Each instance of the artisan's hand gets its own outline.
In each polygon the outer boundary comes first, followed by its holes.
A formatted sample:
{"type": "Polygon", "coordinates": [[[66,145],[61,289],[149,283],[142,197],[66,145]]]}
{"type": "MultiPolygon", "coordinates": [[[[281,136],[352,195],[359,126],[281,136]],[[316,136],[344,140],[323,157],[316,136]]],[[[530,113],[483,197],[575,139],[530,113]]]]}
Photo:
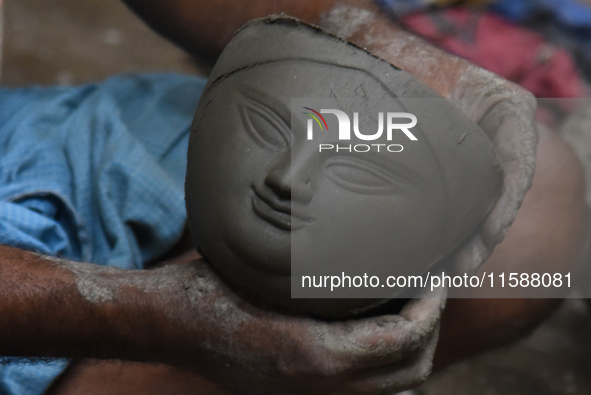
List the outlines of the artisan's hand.
{"type": "MultiPolygon", "coordinates": [[[[476,271],[491,254],[494,247],[501,242],[514,219],[533,178],[537,137],[534,120],[536,105],[532,94],[507,80],[436,48],[420,38],[404,31],[382,14],[376,13],[352,33],[347,38],[413,75],[450,100],[489,135],[501,160],[504,172],[503,192],[495,207],[485,220],[480,229],[457,253],[457,267],[464,272],[476,271]]],[[[347,21],[347,15],[356,15],[351,9],[344,6],[325,16],[324,24],[328,27],[337,23],[331,20],[338,15],[340,27],[347,21]]]]}
{"type": "Polygon", "coordinates": [[[458,251],[456,265],[460,272],[474,272],[488,259],[496,245],[500,243],[514,220],[526,193],[530,187],[534,173],[537,136],[534,125],[535,101],[530,93],[515,85],[495,75],[470,64],[464,64],[464,71],[448,97],[467,115],[478,124],[491,138],[502,164],[504,173],[503,192],[493,209],[479,229],[458,251]]]}
{"type": "Polygon", "coordinates": [[[117,359],[144,362],[162,362],[192,369],[241,394],[375,394],[392,393],[416,385],[426,378],[431,369],[446,292],[442,289],[422,299],[409,302],[400,314],[332,323],[259,309],[233,293],[202,260],[165,266],[154,270],[126,270],[39,256],[13,248],[0,246],[0,271],[2,275],[0,311],[4,320],[0,328],[0,355],[13,356],[117,359]]]}
{"type": "Polygon", "coordinates": [[[440,317],[445,301],[443,289],[422,299],[409,302],[400,314],[340,322],[327,322],[277,313],[258,308],[242,300],[223,283],[202,260],[185,264],[170,265],[153,272],[165,280],[159,285],[145,283],[143,292],[155,300],[154,317],[160,317],[166,329],[162,334],[169,363],[191,367],[239,393],[252,394],[376,394],[393,393],[417,385],[425,379],[430,371],[437,338],[440,317]]]}
{"type": "Polygon", "coordinates": [[[471,272],[476,270],[487,260],[495,246],[501,242],[514,220],[533,179],[536,157],[537,135],[534,121],[536,105],[533,95],[520,87],[494,74],[469,64],[464,64],[462,75],[457,82],[449,97],[465,114],[477,123],[491,138],[502,164],[504,172],[503,193],[477,233],[463,246],[458,255],[458,266],[462,272],[471,272]]]}

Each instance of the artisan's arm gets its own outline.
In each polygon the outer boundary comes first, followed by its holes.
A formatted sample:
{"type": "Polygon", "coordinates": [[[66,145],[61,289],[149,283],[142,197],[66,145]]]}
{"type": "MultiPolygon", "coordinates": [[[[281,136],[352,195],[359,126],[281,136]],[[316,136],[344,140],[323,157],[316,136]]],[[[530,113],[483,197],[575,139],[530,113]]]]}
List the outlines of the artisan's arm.
{"type": "Polygon", "coordinates": [[[158,349],[153,343],[156,336],[139,325],[146,325],[148,298],[138,296],[137,291],[112,293],[121,283],[130,282],[136,277],[145,275],[144,272],[135,272],[47,258],[7,246],[0,246],[0,320],[0,356],[24,356],[39,357],[43,356],[74,357],[82,356],[113,357],[133,356],[134,360],[147,360],[154,356],[142,355],[143,351],[158,349]],[[98,288],[91,278],[97,276],[112,284],[108,287],[98,288]]]}
{"type": "MultiPolygon", "coordinates": [[[[219,0],[206,1],[196,0],[123,0],[154,29],[187,50],[196,57],[213,62],[231,38],[235,31],[249,20],[281,12],[297,17],[311,23],[320,24],[320,14],[326,13],[336,5],[343,2],[338,0],[277,0],[273,1],[219,0]]],[[[353,2],[372,5],[371,0],[356,0],[353,2]]]]}
{"type": "Polygon", "coordinates": [[[196,57],[213,63],[238,28],[251,19],[263,17],[276,13],[284,13],[320,26],[369,50],[386,60],[418,77],[444,96],[449,96],[461,74],[462,68],[471,64],[464,60],[446,55],[442,57],[444,52],[426,43],[419,38],[403,30],[378,8],[373,0],[290,0],[258,1],[214,0],[210,1],[192,0],[123,0],[154,29],[178,44],[196,57]]]}
{"type": "Polygon", "coordinates": [[[361,389],[368,394],[398,391],[418,384],[428,376],[436,343],[438,324],[445,299],[443,290],[437,290],[435,297],[416,300],[406,305],[399,315],[330,323],[260,309],[238,297],[200,260],[169,265],[153,270],[132,271],[43,257],[9,247],[0,246],[0,355],[24,357],[83,357],[166,363],[191,369],[242,392],[284,394],[328,394],[353,393],[361,389]],[[398,368],[388,369],[392,363],[398,368]]]}

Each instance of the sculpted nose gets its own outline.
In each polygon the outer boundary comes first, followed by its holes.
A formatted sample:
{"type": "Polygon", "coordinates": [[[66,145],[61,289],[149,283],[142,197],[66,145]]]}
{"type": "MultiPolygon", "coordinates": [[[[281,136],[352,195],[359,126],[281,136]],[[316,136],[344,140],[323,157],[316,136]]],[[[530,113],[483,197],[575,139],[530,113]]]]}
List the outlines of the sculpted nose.
{"type": "Polygon", "coordinates": [[[279,197],[284,200],[291,200],[301,204],[305,204],[310,202],[313,196],[309,178],[302,174],[298,174],[288,163],[287,165],[278,167],[269,172],[265,179],[265,184],[279,197]]]}

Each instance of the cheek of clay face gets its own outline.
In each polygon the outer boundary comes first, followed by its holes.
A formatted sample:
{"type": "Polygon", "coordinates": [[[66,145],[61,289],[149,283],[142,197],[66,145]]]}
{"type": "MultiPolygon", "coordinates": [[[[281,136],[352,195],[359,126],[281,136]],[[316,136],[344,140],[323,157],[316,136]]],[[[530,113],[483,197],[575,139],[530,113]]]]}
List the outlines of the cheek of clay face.
{"type": "MultiPolygon", "coordinates": [[[[446,256],[471,234],[492,207],[500,191],[502,175],[489,139],[450,104],[408,75],[356,48],[304,26],[289,26],[280,35],[253,33],[258,29],[284,29],[279,25],[254,26],[238,34],[226,55],[222,55],[197,109],[190,139],[186,186],[187,213],[195,244],[203,256],[233,286],[292,310],[327,317],[342,317],[380,303],[375,299],[291,299],[291,275],[301,269],[314,268],[316,274],[335,275],[421,275],[446,256]],[[319,151],[319,144],[340,145],[336,115],[326,114],[327,130],[316,129],[313,139],[309,140],[307,119],[294,116],[293,98],[330,99],[333,106],[347,113],[376,114],[380,111],[413,113],[420,121],[413,129],[418,141],[409,141],[403,134],[396,142],[405,142],[402,152],[374,151],[363,154],[332,150],[319,151]],[[252,52],[240,52],[256,43],[267,49],[278,42],[257,43],[270,37],[293,37],[295,45],[301,43],[304,56],[272,61],[253,61],[245,67],[232,54],[244,59],[252,52]],[[342,66],[339,51],[344,51],[344,59],[361,57],[360,67],[342,66]],[[336,45],[331,62],[324,61],[326,51],[336,45]],[[309,53],[321,54],[322,61],[307,60],[309,53]],[[309,51],[318,35],[320,52],[309,51]],[[425,98],[406,101],[406,97],[425,98]]],[[[364,116],[358,128],[370,132],[378,128],[375,118],[364,116]]],[[[399,288],[377,299],[400,297],[399,288]]]]}

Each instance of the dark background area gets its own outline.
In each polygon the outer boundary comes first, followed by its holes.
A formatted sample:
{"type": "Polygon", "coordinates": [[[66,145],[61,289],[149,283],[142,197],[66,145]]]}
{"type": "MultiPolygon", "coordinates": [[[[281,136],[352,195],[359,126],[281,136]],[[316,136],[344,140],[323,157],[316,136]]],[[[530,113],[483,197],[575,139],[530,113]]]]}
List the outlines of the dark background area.
{"type": "Polygon", "coordinates": [[[52,84],[69,85],[101,80],[115,74],[142,71],[172,71],[184,73],[200,73],[189,56],[153,32],[137,18],[119,0],[7,0],[4,6],[4,35],[3,64],[1,81],[4,85],[17,86],[36,84],[52,84]]]}

